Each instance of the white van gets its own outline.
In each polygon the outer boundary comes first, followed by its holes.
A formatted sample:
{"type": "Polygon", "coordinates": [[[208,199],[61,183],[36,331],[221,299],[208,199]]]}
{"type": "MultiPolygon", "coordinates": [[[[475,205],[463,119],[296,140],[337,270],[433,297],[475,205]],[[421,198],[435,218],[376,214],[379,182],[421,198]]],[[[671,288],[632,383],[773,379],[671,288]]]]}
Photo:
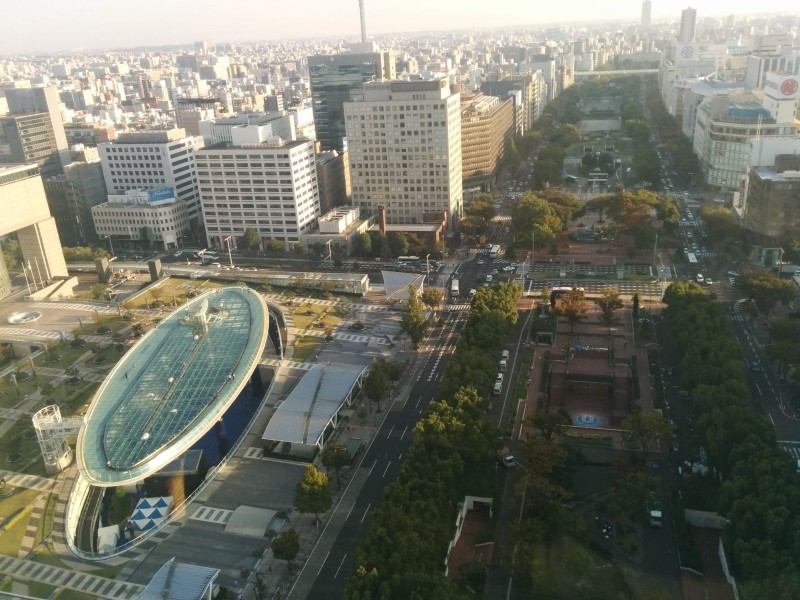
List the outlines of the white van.
{"type": "Polygon", "coordinates": [[[503,373],[506,371],[507,364],[507,360],[506,359],[502,359],[499,364],[500,368],[500,372],[503,373]]]}
{"type": "Polygon", "coordinates": [[[497,381],[494,386],[493,393],[493,395],[500,395],[502,391],[502,383],[501,381],[497,381]]]}
{"type": "Polygon", "coordinates": [[[508,360],[510,356],[509,350],[505,350],[505,348],[502,352],[501,358],[504,360],[508,360]]]}

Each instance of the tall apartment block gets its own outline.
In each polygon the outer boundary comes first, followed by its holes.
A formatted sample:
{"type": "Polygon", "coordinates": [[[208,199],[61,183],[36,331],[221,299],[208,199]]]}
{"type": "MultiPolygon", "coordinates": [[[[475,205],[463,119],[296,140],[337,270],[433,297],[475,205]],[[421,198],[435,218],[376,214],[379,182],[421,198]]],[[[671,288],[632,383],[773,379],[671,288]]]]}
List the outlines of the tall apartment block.
{"type": "Polygon", "coordinates": [[[196,139],[187,135],[184,129],[166,130],[120,133],[115,141],[98,145],[103,166],[104,177],[109,194],[121,194],[128,190],[146,190],[155,188],[170,187],[174,189],[177,200],[185,204],[186,215],[193,227],[200,227],[202,220],[195,162],[196,139]]]}
{"type": "MultiPolygon", "coordinates": [[[[0,221],[0,236],[16,231],[23,257],[23,262],[26,278],[33,280],[34,288],[38,287],[37,283],[46,284],[55,279],[68,277],[67,270],[55,221],[50,214],[38,167],[34,164],[21,165],[0,165],[0,204],[3,212],[0,221]]],[[[0,299],[11,293],[10,281],[5,262],[0,259],[0,299]]]]}
{"type": "Polygon", "coordinates": [[[641,13],[641,30],[649,30],[651,23],[652,4],[651,0],[645,0],[642,2],[641,13]]]}
{"type": "Polygon", "coordinates": [[[197,152],[197,166],[208,245],[226,249],[225,237],[230,237],[231,246],[236,248],[246,229],[256,229],[262,241],[262,246],[269,241],[280,241],[288,251],[300,241],[300,235],[310,230],[320,213],[319,194],[313,141],[285,141],[280,138],[268,137],[268,128],[256,126],[233,128],[231,141],[209,146],[197,152]]]}
{"type": "Polygon", "coordinates": [[[501,100],[497,97],[478,94],[461,97],[462,170],[464,188],[480,186],[484,191],[490,190],[498,168],[504,156],[505,150],[514,132],[514,108],[512,99],[501,100]]]}
{"type": "Polygon", "coordinates": [[[696,29],[696,20],[697,12],[695,8],[688,7],[681,12],[680,28],[678,34],[678,40],[683,43],[691,44],[695,41],[696,29]]]}
{"type": "Polygon", "coordinates": [[[436,211],[445,213],[451,226],[454,218],[460,215],[463,205],[462,182],[462,151],[460,94],[451,90],[447,79],[375,82],[365,84],[363,98],[343,104],[350,157],[353,204],[363,211],[377,214],[379,207],[385,207],[387,223],[411,224],[424,222],[424,214],[436,211]]]}
{"type": "Polygon", "coordinates": [[[346,135],[343,110],[343,103],[360,97],[364,83],[375,80],[392,80],[396,77],[394,52],[389,51],[384,52],[348,53],[333,55],[318,55],[308,57],[308,66],[317,138],[321,143],[323,150],[334,150],[341,151],[345,148],[344,139],[346,135]]]}

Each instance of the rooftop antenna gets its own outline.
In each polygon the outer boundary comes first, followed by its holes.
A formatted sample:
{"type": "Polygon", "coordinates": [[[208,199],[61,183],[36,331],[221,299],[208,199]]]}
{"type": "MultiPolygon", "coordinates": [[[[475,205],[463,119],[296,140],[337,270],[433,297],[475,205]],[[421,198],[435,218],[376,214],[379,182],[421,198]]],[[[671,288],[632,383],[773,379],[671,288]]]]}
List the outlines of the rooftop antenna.
{"type": "Polygon", "coordinates": [[[364,0],[359,0],[360,17],[361,35],[362,43],[367,43],[367,39],[366,24],[365,15],[364,0]]]}

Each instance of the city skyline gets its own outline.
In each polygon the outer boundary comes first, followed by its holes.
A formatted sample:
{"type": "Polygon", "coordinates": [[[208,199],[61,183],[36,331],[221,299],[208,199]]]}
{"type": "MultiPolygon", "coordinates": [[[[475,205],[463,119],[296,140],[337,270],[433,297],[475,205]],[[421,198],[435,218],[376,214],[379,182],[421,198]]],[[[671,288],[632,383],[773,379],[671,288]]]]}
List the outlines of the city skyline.
{"type": "MultiPolygon", "coordinates": [[[[205,0],[193,4],[193,11],[188,13],[183,5],[144,0],[122,16],[109,15],[108,5],[95,0],[82,0],[76,3],[62,3],[51,0],[14,1],[4,8],[4,23],[9,27],[0,40],[0,55],[65,52],[81,49],[115,49],[151,46],[190,44],[193,40],[208,38],[220,41],[239,42],[328,37],[360,37],[358,0],[335,3],[307,0],[300,20],[291,12],[278,13],[256,0],[240,0],[228,5],[228,19],[221,19],[217,5],[205,0]],[[264,19],[243,19],[238,16],[260,14],[264,19]],[[124,21],[125,27],[116,26],[124,21]]],[[[476,0],[445,0],[432,4],[417,0],[410,0],[404,4],[404,11],[388,11],[376,0],[366,0],[366,22],[368,35],[477,28],[504,28],[619,19],[637,24],[641,10],[641,0],[623,0],[609,9],[589,0],[572,0],[553,6],[537,6],[524,11],[512,0],[499,0],[490,11],[476,0]]],[[[679,4],[653,1],[652,16],[655,21],[667,18],[679,21],[681,10],[689,6],[697,10],[698,18],[717,15],[757,13],[786,12],[786,4],[777,0],[766,0],[756,6],[743,0],[698,0],[679,4]]]]}

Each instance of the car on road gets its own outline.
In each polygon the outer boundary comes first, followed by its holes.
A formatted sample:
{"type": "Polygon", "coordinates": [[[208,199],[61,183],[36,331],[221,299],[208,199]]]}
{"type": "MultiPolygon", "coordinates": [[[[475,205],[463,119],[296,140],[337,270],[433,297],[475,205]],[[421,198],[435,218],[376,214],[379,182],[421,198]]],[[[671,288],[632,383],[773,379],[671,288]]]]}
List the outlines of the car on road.
{"type": "Polygon", "coordinates": [[[505,272],[510,272],[515,270],[515,267],[508,265],[510,266],[506,266],[501,269],[505,272]]]}
{"type": "Polygon", "coordinates": [[[182,251],[179,250],[172,255],[175,257],[180,257],[182,255],[182,251]]]}
{"type": "Polygon", "coordinates": [[[753,372],[760,372],[761,370],[761,365],[759,360],[755,359],[754,358],[751,362],[750,367],[753,372]]]}
{"type": "Polygon", "coordinates": [[[478,259],[477,263],[478,265],[482,265],[485,264],[485,260],[483,259],[478,259]]]}
{"type": "Polygon", "coordinates": [[[506,454],[498,458],[498,464],[506,468],[511,468],[517,465],[515,457],[511,454],[506,454]]]}

